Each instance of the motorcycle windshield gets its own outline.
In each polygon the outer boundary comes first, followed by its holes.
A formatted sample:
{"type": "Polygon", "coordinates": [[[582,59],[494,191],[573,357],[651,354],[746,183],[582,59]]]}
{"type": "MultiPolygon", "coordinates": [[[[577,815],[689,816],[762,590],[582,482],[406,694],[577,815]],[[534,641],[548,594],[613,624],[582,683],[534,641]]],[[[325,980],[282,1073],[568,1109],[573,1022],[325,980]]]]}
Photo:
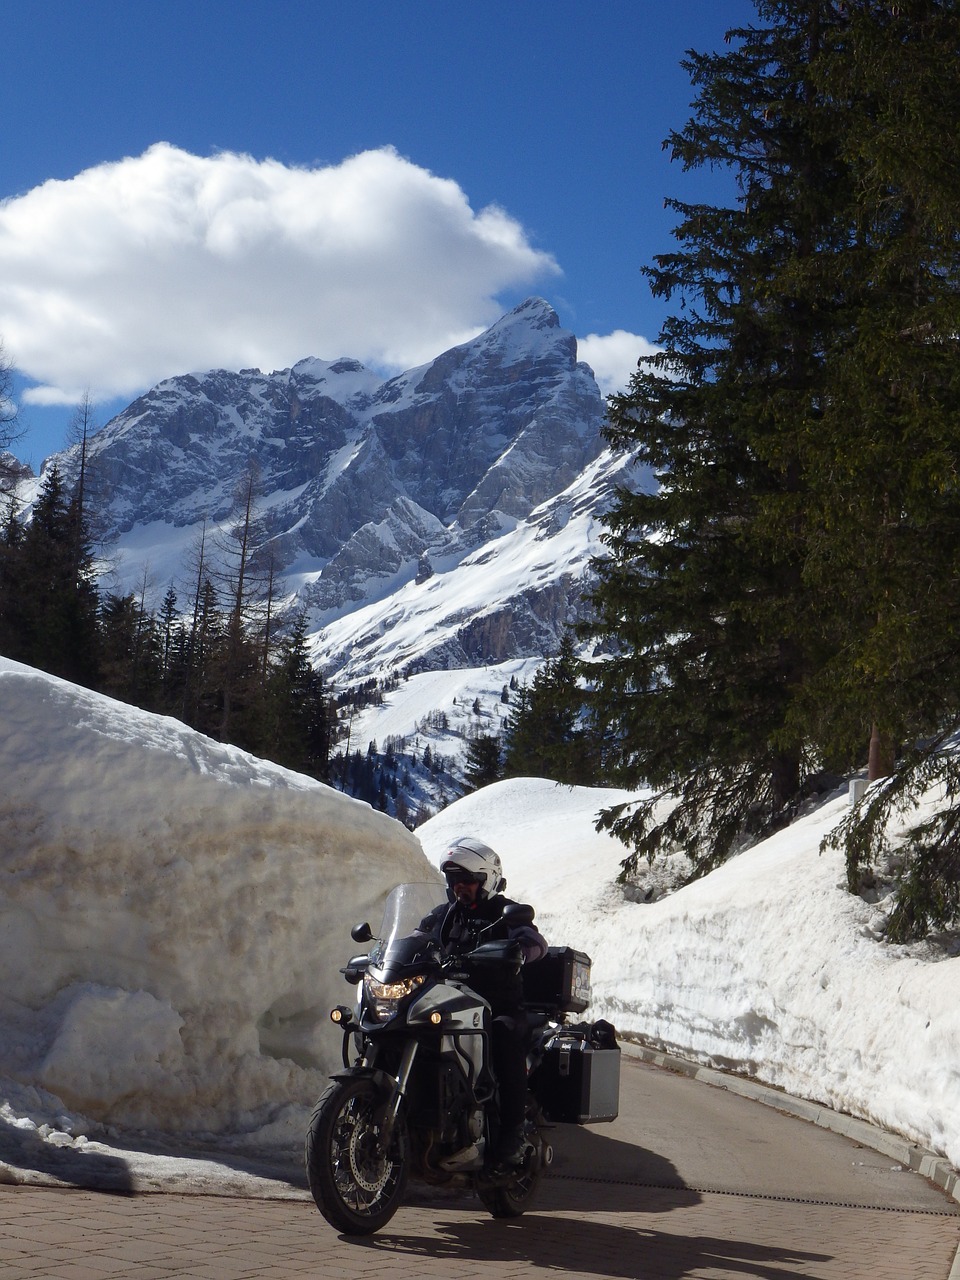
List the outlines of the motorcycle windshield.
{"type": "MultiPolygon", "coordinates": [[[[416,931],[421,921],[444,899],[445,891],[443,884],[429,883],[405,883],[395,887],[388,896],[385,903],[383,920],[377,940],[371,952],[371,965],[382,966],[392,954],[399,957],[399,952],[408,952],[410,948],[401,948],[395,945],[416,931]]],[[[424,939],[424,949],[428,946],[424,939]]]]}

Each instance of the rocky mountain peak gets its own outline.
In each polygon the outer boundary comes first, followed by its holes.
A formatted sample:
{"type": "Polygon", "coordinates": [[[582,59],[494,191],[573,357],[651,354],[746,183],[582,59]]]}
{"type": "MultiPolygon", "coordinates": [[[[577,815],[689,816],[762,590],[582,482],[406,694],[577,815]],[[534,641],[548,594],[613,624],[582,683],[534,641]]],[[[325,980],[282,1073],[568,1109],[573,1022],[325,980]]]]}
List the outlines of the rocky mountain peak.
{"type": "MultiPolygon", "coordinates": [[[[90,461],[101,497],[98,523],[119,546],[121,570],[133,583],[141,574],[145,530],[150,528],[151,574],[176,578],[163,546],[184,547],[203,521],[225,522],[239,483],[255,467],[263,527],[291,598],[308,607],[314,625],[322,626],[418,582],[424,590],[489,541],[503,536],[575,483],[603,452],[604,403],[589,367],[577,363],[577,343],[547,301],[530,297],[483,333],[414,370],[386,379],[347,355],[329,361],[310,356],[279,372],[213,370],[167,379],[136,400],[93,438],[90,461]]],[[[79,462],[75,448],[57,457],[67,481],[79,462]]]]}

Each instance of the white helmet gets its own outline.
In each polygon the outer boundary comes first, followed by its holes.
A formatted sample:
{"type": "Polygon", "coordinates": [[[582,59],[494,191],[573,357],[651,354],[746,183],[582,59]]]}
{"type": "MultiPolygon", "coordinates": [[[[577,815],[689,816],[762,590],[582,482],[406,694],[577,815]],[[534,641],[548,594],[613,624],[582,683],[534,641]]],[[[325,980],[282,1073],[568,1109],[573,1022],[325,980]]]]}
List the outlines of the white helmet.
{"type": "Polygon", "coordinates": [[[448,848],[440,864],[440,871],[446,875],[448,871],[460,869],[477,877],[480,882],[479,898],[484,898],[501,893],[506,886],[500,859],[496,852],[482,841],[470,836],[463,836],[454,840],[448,848]]]}

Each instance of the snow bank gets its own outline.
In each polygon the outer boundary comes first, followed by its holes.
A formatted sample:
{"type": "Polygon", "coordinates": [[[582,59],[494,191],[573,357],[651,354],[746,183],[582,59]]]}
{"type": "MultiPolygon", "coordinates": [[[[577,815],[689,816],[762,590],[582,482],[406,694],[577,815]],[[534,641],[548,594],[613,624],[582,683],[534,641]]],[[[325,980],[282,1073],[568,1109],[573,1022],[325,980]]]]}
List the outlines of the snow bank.
{"type": "Polygon", "coordinates": [[[357,919],[379,920],[382,897],[395,882],[428,878],[450,840],[467,831],[489,841],[503,857],[510,895],[533,903],[547,940],[578,946],[593,957],[594,1001],[590,1013],[660,1048],[739,1072],[881,1125],[960,1163],[960,961],[934,946],[892,947],[876,940],[877,907],[846,894],[840,856],[818,853],[821,839],[845,811],[846,799],[836,799],[693,885],[648,904],[627,901],[616,881],[624,847],[593,827],[598,809],[631,797],[626,792],[561,787],[545,780],[510,780],[460,799],[418,829],[419,841],[390,819],[322,785],[206,739],[172,720],[149,715],[0,659],[0,765],[7,786],[0,804],[0,1125],[80,1150],[83,1114],[105,1124],[195,1135],[213,1130],[221,1147],[255,1138],[257,1150],[298,1151],[309,1106],[338,1057],[339,1041],[325,1013],[349,994],[337,970],[353,949],[348,926],[357,919]]]}
{"type": "Polygon", "coordinates": [[[946,958],[931,948],[894,947],[878,942],[869,928],[877,909],[846,893],[841,855],[819,853],[820,839],[845,813],[846,799],[832,802],[685,889],[649,904],[627,902],[615,882],[625,848],[592,826],[598,809],[627,798],[626,793],[562,787],[540,780],[511,780],[461,799],[417,830],[428,856],[437,862],[450,838],[467,831],[487,840],[502,855],[511,895],[532,901],[548,941],[578,946],[593,957],[593,1017],[607,1017],[625,1033],[703,1063],[737,1071],[897,1132],[960,1165],[960,958],[946,958]]]}
{"type": "Polygon", "coordinates": [[[430,874],[418,843],[399,823],[314,781],[205,738],[172,719],[153,716],[0,658],[0,773],[5,781],[0,807],[0,1074],[8,1078],[4,1093],[43,1111],[56,1103],[108,1124],[170,1130],[214,1131],[258,1126],[288,1103],[310,1103],[339,1057],[339,1042],[326,1011],[345,996],[338,968],[352,949],[348,925],[361,918],[379,919],[381,899],[396,882],[430,874]]]}

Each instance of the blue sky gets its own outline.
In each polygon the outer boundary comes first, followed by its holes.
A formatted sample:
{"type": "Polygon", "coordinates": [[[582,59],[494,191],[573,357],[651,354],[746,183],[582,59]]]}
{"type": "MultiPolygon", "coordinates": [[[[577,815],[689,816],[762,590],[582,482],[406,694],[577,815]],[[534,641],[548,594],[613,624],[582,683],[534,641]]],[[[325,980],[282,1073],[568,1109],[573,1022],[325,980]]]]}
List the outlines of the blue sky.
{"type": "Polygon", "coordinates": [[[238,0],[0,0],[6,54],[0,96],[0,337],[20,376],[23,435],[15,451],[36,466],[63,443],[72,399],[88,390],[101,422],[161,377],[215,366],[283,368],[306,356],[355,356],[386,372],[413,366],[477,332],[531,292],[548,298],[610,390],[659,331],[665,304],[652,299],[639,269],[672,243],[665,196],[722,198],[722,177],[684,175],[660,147],[666,134],[687,120],[692,93],[680,62],[687,48],[720,48],[726,29],[755,19],[751,0],[564,0],[408,1],[238,0]]]}

